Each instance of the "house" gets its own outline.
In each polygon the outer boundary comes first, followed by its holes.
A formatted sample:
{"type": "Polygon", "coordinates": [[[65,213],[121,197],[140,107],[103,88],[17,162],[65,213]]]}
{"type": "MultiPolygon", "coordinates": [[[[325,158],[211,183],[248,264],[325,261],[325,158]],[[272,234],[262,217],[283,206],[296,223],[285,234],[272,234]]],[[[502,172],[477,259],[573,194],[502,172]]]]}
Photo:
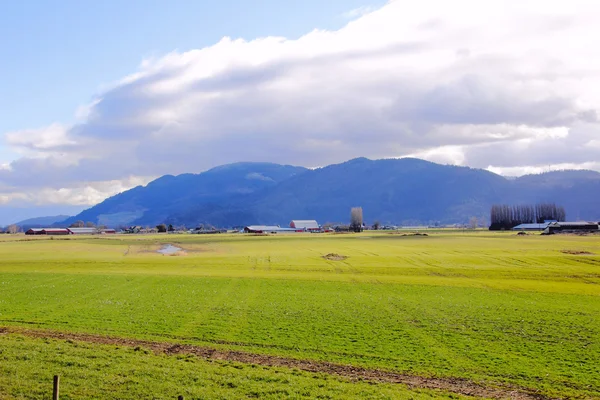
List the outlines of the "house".
{"type": "Polygon", "coordinates": [[[598,232],[600,231],[598,222],[552,222],[544,231],[544,233],[549,234],[557,233],[588,232],[598,232]]]}
{"type": "Polygon", "coordinates": [[[123,232],[127,233],[132,234],[137,234],[141,232],[142,228],[141,226],[132,226],[128,228],[123,232]]]}
{"type": "Polygon", "coordinates": [[[292,220],[289,225],[289,226],[297,231],[319,231],[322,229],[319,225],[316,220],[292,220]]]}
{"type": "Polygon", "coordinates": [[[257,225],[253,225],[244,227],[244,232],[247,233],[287,233],[296,232],[296,230],[291,228],[283,228],[279,226],[257,225]]]}
{"type": "Polygon", "coordinates": [[[74,227],[70,227],[72,228],[67,228],[70,233],[70,234],[77,235],[82,235],[89,234],[87,235],[95,234],[98,232],[96,228],[92,227],[80,227],[76,228],[74,227]]]}

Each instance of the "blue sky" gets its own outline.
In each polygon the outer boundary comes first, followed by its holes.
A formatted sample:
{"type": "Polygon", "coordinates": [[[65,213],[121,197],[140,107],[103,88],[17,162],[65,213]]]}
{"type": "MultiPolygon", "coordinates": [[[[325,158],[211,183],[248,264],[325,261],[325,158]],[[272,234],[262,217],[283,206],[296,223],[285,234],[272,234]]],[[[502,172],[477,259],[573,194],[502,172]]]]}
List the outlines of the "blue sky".
{"type": "MultiPolygon", "coordinates": [[[[129,0],[125,1],[107,0],[100,1],[80,0],[40,1],[25,0],[0,3],[0,123],[0,133],[45,126],[55,122],[68,123],[73,122],[76,108],[89,102],[105,86],[135,71],[142,59],[159,56],[174,50],[185,51],[210,45],[225,37],[252,39],[264,36],[281,36],[295,38],[315,29],[336,30],[348,22],[347,12],[364,7],[377,7],[386,3],[381,0],[288,0],[284,1],[268,0],[129,0]]],[[[0,161],[9,162],[17,155],[0,143],[0,161]]]]}
{"type": "Polygon", "coordinates": [[[595,0],[452,0],[332,0],[114,1],[68,0],[52,1],[24,0],[0,2],[0,225],[34,215],[72,213],[95,204],[115,194],[167,174],[198,173],[218,165],[242,161],[273,162],[315,167],[363,156],[371,158],[417,157],[440,163],[477,167],[509,176],[555,169],[600,169],[600,52],[595,51],[600,33],[600,3],[595,0]]]}

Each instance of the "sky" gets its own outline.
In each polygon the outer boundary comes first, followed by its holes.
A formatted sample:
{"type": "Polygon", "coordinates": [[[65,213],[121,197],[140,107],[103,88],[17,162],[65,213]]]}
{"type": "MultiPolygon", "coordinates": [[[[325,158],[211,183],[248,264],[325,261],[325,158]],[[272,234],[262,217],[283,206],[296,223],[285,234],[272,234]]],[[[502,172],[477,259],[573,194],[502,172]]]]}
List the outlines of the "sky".
{"type": "Polygon", "coordinates": [[[166,174],[200,172],[221,164],[242,161],[265,161],[315,167],[363,156],[371,158],[417,157],[440,163],[470,166],[512,176],[558,169],[600,169],[600,55],[596,38],[600,37],[600,4],[595,0],[550,1],[532,0],[421,0],[331,0],[325,1],[221,0],[44,1],[26,0],[0,3],[0,225],[35,215],[73,214],[119,192],[166,174]]]}

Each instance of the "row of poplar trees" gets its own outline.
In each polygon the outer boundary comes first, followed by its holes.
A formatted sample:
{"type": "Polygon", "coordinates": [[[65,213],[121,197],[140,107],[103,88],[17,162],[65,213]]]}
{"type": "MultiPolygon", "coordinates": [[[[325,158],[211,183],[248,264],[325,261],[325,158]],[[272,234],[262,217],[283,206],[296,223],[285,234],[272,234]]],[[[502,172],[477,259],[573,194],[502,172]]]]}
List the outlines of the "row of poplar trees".
{"type": "Polygon", "coordinates": [[[491,209],[491,221],[490,230],[507,230],[519,225],[527,223],[543,223],[548,220],[566,221],[566,213],[564,208],[553,203],[540,203],[533,205],[493,205],[491,209]]]}

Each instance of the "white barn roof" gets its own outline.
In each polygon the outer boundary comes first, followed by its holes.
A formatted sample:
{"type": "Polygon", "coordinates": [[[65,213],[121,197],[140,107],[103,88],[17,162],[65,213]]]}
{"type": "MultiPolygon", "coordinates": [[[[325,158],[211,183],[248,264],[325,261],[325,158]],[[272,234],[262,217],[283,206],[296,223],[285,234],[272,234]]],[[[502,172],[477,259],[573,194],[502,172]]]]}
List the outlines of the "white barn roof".
{"type": "Polygon", "coordinates": [[[316,220],[292,220],[290,224],[291,229],[292,228],[299,229],[320,229],[320,227],[316,220]]]}
{"type": "Polygon", "coordinates": [[[245,231],[246,230],[254,232],[260,231],[261,232],[285,232],[294,231],[293,229],[289,228],[283,228],[278,226],[256,225],[253,225],[245,227],[245,231]]]}
{"type": "Polygon", "coordinates": [[[93,234],[97,233],[97,229],[95,228],[85,227],[77,228],[73,227],[67,229],[73,234],[93,234]]]}

